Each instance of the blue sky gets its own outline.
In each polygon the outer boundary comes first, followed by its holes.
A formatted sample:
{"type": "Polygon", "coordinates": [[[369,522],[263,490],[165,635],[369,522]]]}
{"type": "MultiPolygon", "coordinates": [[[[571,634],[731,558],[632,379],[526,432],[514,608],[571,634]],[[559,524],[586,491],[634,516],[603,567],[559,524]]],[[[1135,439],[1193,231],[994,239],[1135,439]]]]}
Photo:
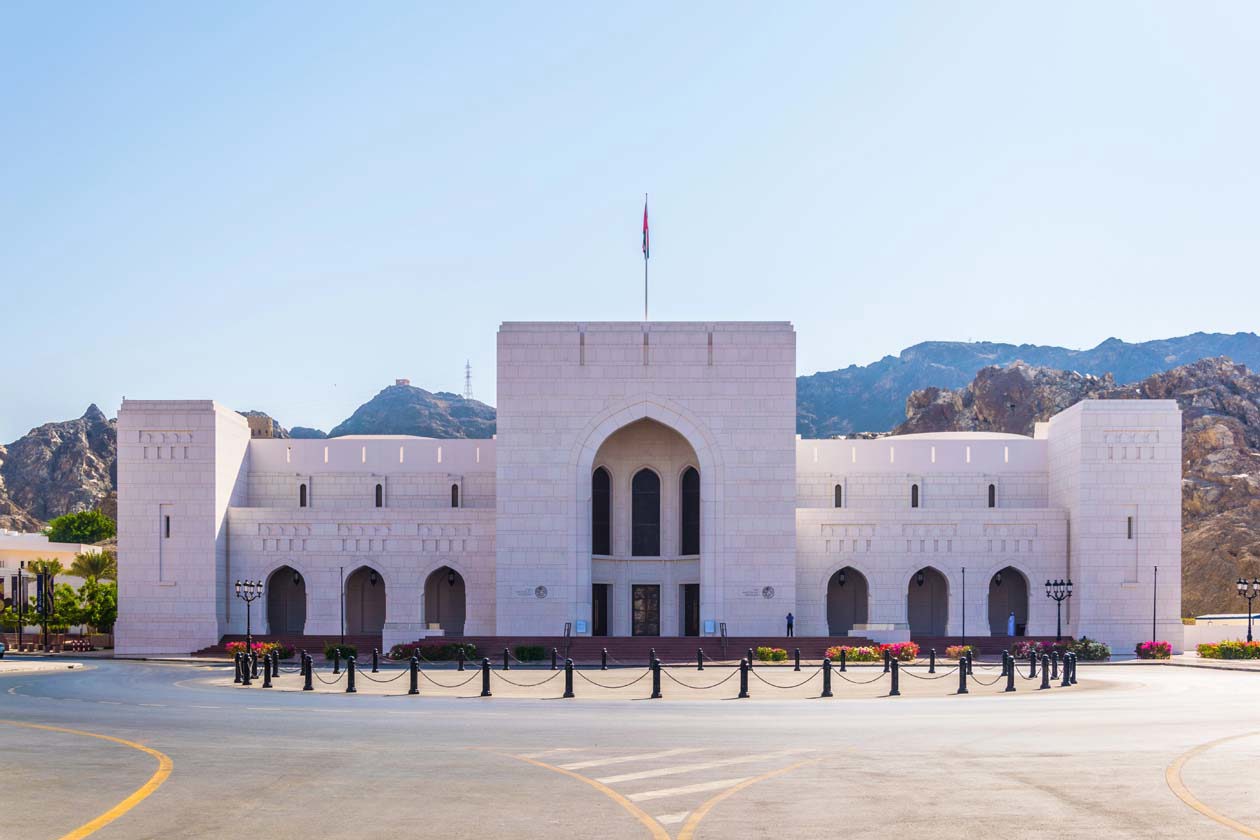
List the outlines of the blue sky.
{"type": "Polygon", "coordinates": [[[122,398],[208,398],[325,430],[398,376],[430,389],[462,390],[464,359],[472,359],[475,396],[493,403],[494,331],[501,320],[640,319],[642,193],[652,193],[652,317],[671,320],[786,319],[796,324],[801,373],[866,363],[924,339],[980,339],[1087,347],[1112,335],[1129,340],[1260,328],[1256,224],[1260,177],[1260,5],[1203,3],[917,4],[799,2],[772,9],[760,4],[387,4],[5,4],[0,7],[0,305],[5,341],[0,442],[48,420],[77,416],[93,400],[112,416],[122,398]]]}

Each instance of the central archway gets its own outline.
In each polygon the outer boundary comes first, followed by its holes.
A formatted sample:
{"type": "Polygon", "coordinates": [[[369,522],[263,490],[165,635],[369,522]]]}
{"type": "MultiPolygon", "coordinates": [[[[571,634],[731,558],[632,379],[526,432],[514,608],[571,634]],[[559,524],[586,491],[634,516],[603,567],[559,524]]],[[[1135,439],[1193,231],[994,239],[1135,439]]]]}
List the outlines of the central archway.
{"type": "Polygon", "coordinates": [[[303,634],[306,620],[306,591],[305,580],[298,571],[286,564],[274,571],[268,578],[266,585],[267,597],[266,604],[268,632],[273,635],[294,634],[303,634]]]}
{"type": "Polygon", "coordinates": [[[858,624],[868,623],[869,587],[866,577],[859,571],[851,567],[844,567],[829,577],[827,588],[827,610],[828,636],[845,636],[858,624]]]}
{"type": "Polygon", "coordinates": [[[463,636],[466,617],[466,588],[464,578],[459,572],[448,566],[442,566],[430,574],[426,580],[424,588],[424,598],[425,622],[431,630],[435,624],[448,636],[463,636]]]}
{"type": "Polygon", "coordinates": [[[376,570],[368,566],[361,566],[346,579],[345,588],[345,601],[346,633],[358,635],[373,635],[381,633],[385,622],[386,606],[386,588],[384,579],[376,570]]]}
{"type": "Polygon", "coordinates": [[[912,637],[944,636],[947,629],[949,592],[948,582],[942,573],[933,567],[924,567],[914,574],[908,582],[907,603],[907,619],[912,637]]]}
{"type": "Polygon", "coordinates": [[[1000,570],[991,578],[988,593],[988,608],[990,632],[993,636],[1008,636],[1009,615],[1013,612],[1015,616],[1015,636],[1025,635],[1028,621],[1029,589],[1027,578],[1018,570],[1008,565],[1000,570]]]}

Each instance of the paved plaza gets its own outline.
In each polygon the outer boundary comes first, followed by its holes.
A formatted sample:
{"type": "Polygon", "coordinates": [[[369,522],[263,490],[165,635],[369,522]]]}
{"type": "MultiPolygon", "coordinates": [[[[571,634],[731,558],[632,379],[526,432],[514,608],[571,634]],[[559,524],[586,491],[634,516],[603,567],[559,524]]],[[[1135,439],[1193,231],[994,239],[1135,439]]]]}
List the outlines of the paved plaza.
{"type": "MultiPolygon", "coordinates": [[[[933,683],[903,678],[904,696],[892,698],[836,679],[834,698],[776,695],[766,682],[751,681],[752,699],[679,700],[680,686],[660,700],[589,695],[559,700],[560,690],[532,689],[536,697],[512,696],[496,681],[491,699],[472,691],[405,693],[290,692],[299,677],[284,673],[273,690],[236,687],[224,664],[86,660],[84,669],[0,674],[3,754],[22,784],[0,786],[5,838],[59,838],[97,818],[93,838],[242,836],[305,837],[717,838],[722,837],[1171,838],[1260,836],[1260,674],[1155,665],[1080,666],[1079,686],[1040,691],[1024,680],[1013,695],[975,686],[966,697],[953,696],[956,676],[933,683]]],[[[646,673],[640,668],[584,672],[608,685],[646,673]]],[[[766,681],[786,685],[802,677],[789,668],[759,669],[766,681]]],[[[547,669],[513,669],[508,675],[524,684],[551,677],[547,669]]],[[[729,672],[717,668],[678,676],[686,682],[713,681],[729,672]]],[[[425,672],[445,684],[463,676],[450,668],[425,672]]],[[[877,668],[851,675],[872,678],[877,668]]]]}

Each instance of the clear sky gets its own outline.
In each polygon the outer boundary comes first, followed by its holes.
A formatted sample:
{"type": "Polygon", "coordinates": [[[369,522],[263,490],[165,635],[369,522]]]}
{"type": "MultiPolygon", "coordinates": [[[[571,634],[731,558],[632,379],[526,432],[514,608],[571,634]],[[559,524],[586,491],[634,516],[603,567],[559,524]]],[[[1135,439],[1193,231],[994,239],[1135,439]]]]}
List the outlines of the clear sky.
{"type": "Polygon", "coordinates": [[[398,376],[432,390],[462,391],[464,359],[472,360],[475,396],[493,404],[495,327],[503,320],[639,320],[642,309],[642,193],[651,192],[653,319],[788,319],[796,325],[801,373],[866,363],[924,339],[978,339],[1088,347],[1112,335],[1129,340],[1260,328],[1257,221],[1260,202],[1260,3],[1014,3],[564,4],[3,3],[0,13],[0,308],[5,353],[0,383],[0,442],[43,422],[76,416],[93,400],[113,417],[122,398],[213,398],[239,409],[264,409],[286,425],[331,426],[398,376]]]}

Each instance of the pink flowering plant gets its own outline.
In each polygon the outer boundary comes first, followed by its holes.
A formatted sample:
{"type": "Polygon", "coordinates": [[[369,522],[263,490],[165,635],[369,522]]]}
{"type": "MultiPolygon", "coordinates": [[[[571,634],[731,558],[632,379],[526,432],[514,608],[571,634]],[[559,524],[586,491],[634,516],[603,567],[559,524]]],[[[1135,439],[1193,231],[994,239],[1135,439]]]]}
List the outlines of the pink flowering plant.
{"type": "MultiPolygon", "coordinates": [[[[255,641],[249,651],[261,658],[269,654],[276,654],[282,659],[288,659],[295,655],[295,651],[292,646],[276,642],[255,641]]],[[[227,653],[234,656],[238,653],[246,652],[246,642],[240,641],[233,641],[225,645],[227,653]]]]}
{"type": "Polygon", "coordinates": [[[1165,641],[1149,641],[1137,644],[1135,650],[1138,658],[1145,659],[1168,659],[1171,655],[1171,646],[1169,642],[1165,641]]]}
{"type": "Polygon", "coordinates": [[[843,650],[847,662],[875,662],[882,661],[882,653],[878,647],[872,646],[834,646],[826,649],[826,657],[834,662],[839,661],[843,650]]]}
{"type": "Polygon", "coordinates": [[[946,648],[945,656],[949,659],[958,659],[965,655],[970,656],[975,656],[975,650],[973,645],[951,645],[946,648]]]}
{"type": "Polygon", "coordinates": [[[900,661],[912,661],[918,656],[920,648],[918,644],[913,642],[899,642],[897,643],[881,644],[879,647],[881,658],[883,651],[887,651],[891,657],[900,661]]]}
{"type": "Polygon", "coordinates": [[[755,656],[760,661],[781,662],[787,660],[788,655],[786,650],[782,648],[768,647],[763,646],[755,648],[755,656]]]}

